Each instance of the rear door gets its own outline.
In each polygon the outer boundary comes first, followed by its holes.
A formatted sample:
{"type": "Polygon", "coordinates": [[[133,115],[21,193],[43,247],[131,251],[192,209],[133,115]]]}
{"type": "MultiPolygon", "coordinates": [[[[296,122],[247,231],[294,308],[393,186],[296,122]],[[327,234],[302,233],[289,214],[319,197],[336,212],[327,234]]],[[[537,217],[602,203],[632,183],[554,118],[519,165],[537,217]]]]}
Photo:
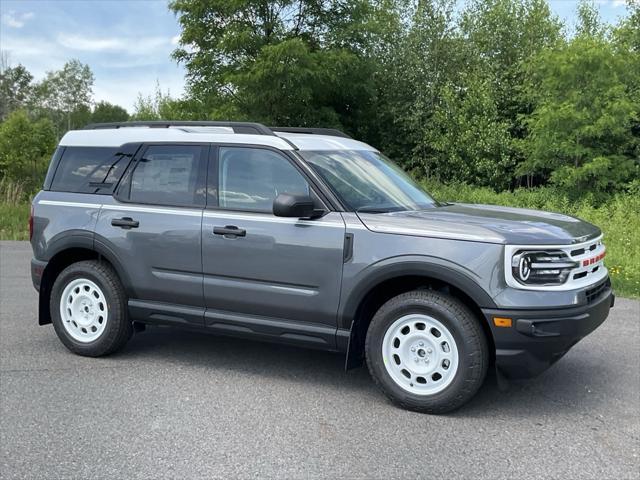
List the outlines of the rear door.
{"type": "Polygon", "coordinates": [[[203,323],[204,303],[202,289],[201,232],[202,215],[205,203],[206,167],[210,146],[201,144],[152,144],[143,146],[122,181],[115,197],[106,197],[101,209],[96,229],[96,242],[102,242],[111,249],[126,269],[135,298],[130,299],[130,310],[136,318],[172,323],[203,323]]]}
{"type": "Polygon", "coordinates": [[[331,212],[315,220],[277,217],[272,214],[272,202],[279,193],[316,195],[305,176],[292,160],[278,151],[257,147],[220,146],[215,160],[210,163],[209,184],[211,202],[204,214],[202,233],[204,289],[206,309],[205,320],[206,326],[223,331],[273,336],[293,342],[315,343],[324,348],[335,346],[336,318],[342,273],[345,224],[339,212],[331,212]],[[223,234],[237,228],[237,234],[223,234]]]}

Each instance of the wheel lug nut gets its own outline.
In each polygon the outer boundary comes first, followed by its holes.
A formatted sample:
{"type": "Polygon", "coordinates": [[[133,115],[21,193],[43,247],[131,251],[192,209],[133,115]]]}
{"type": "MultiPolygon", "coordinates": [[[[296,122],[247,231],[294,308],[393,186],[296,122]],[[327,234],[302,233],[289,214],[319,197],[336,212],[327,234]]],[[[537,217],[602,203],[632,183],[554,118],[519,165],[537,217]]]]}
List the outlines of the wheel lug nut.
{"type": "Polygon", "coordinates": [[[424,344],[423,342],[419,342],[419,346],[421,347],[425,345],[424,344]]]}
{"type": "Polygon", "coordinates": [[[411,352],[415,352],[416,350],[415,346],[414,348],[413,346],[411,349],[411,352]]]}
{"type": "Polygon", "coordinates": [[[431,354],[432,353],[432,349],[430,348],[428,348],[427,351],[427,353],[431,354]]]}

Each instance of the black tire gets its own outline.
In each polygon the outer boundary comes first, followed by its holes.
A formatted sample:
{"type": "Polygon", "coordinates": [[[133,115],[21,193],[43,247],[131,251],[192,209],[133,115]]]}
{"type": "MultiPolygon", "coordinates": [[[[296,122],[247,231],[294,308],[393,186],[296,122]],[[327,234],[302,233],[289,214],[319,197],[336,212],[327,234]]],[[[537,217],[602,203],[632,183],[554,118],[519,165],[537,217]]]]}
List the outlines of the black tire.
{"type": "Polygon", "coordinates": [[[440,414],[455,410],[470,400],[476,393],[485,379],[489,361],[489,354],[487,340],[479,321],[469,308],[457,298],[440,292],[428,290],[416,290],[396,296],[385,303],[373,317],[367,333],[365,351],[368,368],[375,382],[385,395],[395,404],[405,409],[423,413],[440,414]],[[426,314],[443,324],[453,335],[458,351],[458,368],[450,384],[441,391],[429,395],[415,394],[400,387],[385,368],[383,356],[383,339],[388,328],[397,320],[403,316],[416,313],[426,314]]]}
{"type": "Polygon", "coordinates": [[[59,274],[53,285],[50,300],[50,308],[53,326],[57,335],[63,344],[71,351],[81,356],[97,357],[111,354],[124,346],[133,334],[133,326],[127,315],[127,298],[123,287],[115,271],[108,265],[95,260],[72,263],[59,274]],[[74,339],[65,328],[60,313],[60,305],[61,297],[65,288],[70,282],[80,278],[86,278],[93,282],[101,289],[107,303],[108,315],[104,329],[98,338],[90,342],[85,343],[74,339]]]}

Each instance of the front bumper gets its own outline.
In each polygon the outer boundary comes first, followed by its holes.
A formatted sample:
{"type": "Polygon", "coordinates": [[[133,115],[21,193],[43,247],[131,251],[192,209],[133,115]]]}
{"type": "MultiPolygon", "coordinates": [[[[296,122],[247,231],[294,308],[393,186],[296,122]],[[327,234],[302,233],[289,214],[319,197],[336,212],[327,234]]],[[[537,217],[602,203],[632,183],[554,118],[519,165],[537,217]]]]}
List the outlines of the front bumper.
{"type": "Polygon", "coordinates": [[[588,303],[582,306],[559,309],[531,310],[482,310],[492,330],[496,351],[496,366],[507,378],[524,378],[536,376],[548,368],[565,354],[575,344],[598,327],[607,317],[614,302],[615,297],[608,280],[600,285],[597,295],[589,299],[588,303]],[[512,327],[495,327],[493,317],[506,317],[512,319],[512,327]]]}

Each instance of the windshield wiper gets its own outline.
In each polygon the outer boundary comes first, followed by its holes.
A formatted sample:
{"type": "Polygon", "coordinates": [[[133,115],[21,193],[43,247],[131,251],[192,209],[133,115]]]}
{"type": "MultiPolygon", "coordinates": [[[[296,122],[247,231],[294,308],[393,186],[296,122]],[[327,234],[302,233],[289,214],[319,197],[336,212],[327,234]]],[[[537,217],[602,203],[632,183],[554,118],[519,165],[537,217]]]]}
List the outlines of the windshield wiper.
{"type": "Polygon", "coordinates": [[[357,213],[387,213],[406,210],[405,208],[397,206],[391,207],[364,206],[357,209],[356,210],[357,213]]]}

